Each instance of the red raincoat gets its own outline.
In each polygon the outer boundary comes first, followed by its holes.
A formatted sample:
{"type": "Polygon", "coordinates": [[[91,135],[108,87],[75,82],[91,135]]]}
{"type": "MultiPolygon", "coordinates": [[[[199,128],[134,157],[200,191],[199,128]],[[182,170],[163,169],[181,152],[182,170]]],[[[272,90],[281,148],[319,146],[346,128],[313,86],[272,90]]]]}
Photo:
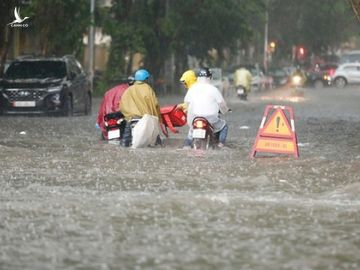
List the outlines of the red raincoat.
{"type": "Polygon", "coordinates": [[[119,85],[114,87],[106,92],[101,103],[99,107],[98,115],[97,119],[97,123],[103,132],[105,132],[104,120],[104,116],[109,113],[119,111],[119,104],[122,96],[125,91],[129,86],[128,84],[121,84],[119,85]]]}

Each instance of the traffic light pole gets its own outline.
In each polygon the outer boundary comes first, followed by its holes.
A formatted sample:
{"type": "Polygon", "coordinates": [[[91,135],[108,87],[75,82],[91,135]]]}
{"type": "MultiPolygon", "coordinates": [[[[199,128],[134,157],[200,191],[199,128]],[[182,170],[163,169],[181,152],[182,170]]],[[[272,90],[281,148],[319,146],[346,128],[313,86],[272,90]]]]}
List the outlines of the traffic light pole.
{"type": "Polygon", "coordinates": [[[264,53],[263,64],[265,72],[266,73],[267,73],[268,67],[268,23],[269,19],[268,8],[268,0],[266,4],[265,18],[265,22],[264,39],[264,53]]]}

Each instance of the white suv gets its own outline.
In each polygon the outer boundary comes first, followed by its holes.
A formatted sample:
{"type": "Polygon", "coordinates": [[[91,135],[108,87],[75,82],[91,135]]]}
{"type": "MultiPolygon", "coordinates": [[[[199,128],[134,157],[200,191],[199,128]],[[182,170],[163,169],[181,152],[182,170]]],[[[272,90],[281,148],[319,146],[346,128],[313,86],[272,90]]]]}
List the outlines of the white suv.
{"type": "Polygon", "coordinates": [[[336,70],[332,77],[332,81],[335,86],[341,88],[345,87],[348,84],[353,84],[360,83],[360,63],[347,63],[340,65],[336,70]]]}

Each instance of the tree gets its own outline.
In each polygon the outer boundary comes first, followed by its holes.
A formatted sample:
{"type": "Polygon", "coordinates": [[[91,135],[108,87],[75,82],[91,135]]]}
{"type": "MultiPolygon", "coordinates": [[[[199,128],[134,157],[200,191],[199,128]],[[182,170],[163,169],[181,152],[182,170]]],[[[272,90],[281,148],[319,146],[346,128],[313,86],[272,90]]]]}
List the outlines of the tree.
{"type": "Polygon", "coordinates": [[[135,52],[140,52],[145,55],[144,64],[156,77],[164,73],[163,67],[165,62],[171,55],[175,55],[177,65],[181,63],[182,67],[186,66],[186,55],[194,55],[203,62],[210,62],[214,60],[209,55],[209,50],[216,49],[219,55],[218,62],[213,64],[219,64],[223,59],[222,51],[226,48],[235,48],[238,40],[245,40],[251,37],[251,29],[247,20],[253,15],[248,12],[250,8],[260,4],[260,0],[253,1],[249,0],[224,0],[220,1],[214,0],[201,1],[197,0],[139,0],[127,1],[113,1],[113,5],[109,11],[111,15],[106,18],[103,23],[106,32],[112,36],[113,40],[111,50],[108,73],[110,77],[129,72],[128,67],[125,71],[125,58],[135,52]]]}
{"type": "Polygon", "coordinates": [[[30,3],[30,10],[33,15],[33,20],[35,32],[39,34],[41,53],[44,55],[48,55],[79,54],[82,47],[82,39],[83,35],[86,31],[90,21],[89,6],[89,0],[67,0],[69,1],[55,0],[51,1],[45,0],[32,0],[30,3]]]}
{"type": "Polygon", "coordinates": [[[346,1],[340,0],[317,1],[311,0],[305,0],[301,1],[293,0],[287,0],[286,3],[281,0],[271,0],[270,9],[270,31],[272,38],[278,41],[278,47],[282,52],[283,56],[292,54],[292,46],[301,44],[307,49],[309,53],[321,54],[339,47],[341,43],[345,41],[352,35],[357,32],[355,16],[352,12],[351,7],[346,1]]]}
{"type": "Polygon", "coordinates": [[[7,56],[9,50],[11,45],[12,34],[13,30],[8,24],[9,23],[14,19],[13,14],[14,8],[20,4],[20,1],[0,1],[0,52],[1,56],[0,63],[0,78],[3,74],[4,66],[7,56]]]}
{"type": "Polygon", "coordinates": [[[13,18],[13,11],[15,7],[24,7],[31,18],[28,26],[33,28],[35,33],[38,35],[41,53],[45,55],[79,54],[82,48],[82,38],[89,24],[89,0],[71,0],[67,1],[57,0],[50,1],[44,0],[31,0],[26,6],[22,5],[23,1],[19,0],[13,1],[0,1],[0,23],[6,27],[0,29],[0,43],[1,57],[0,74],[3,69],[3,65],[6,59],[8,50],[12,39],[12,28],[7,25],[13,18]]]}

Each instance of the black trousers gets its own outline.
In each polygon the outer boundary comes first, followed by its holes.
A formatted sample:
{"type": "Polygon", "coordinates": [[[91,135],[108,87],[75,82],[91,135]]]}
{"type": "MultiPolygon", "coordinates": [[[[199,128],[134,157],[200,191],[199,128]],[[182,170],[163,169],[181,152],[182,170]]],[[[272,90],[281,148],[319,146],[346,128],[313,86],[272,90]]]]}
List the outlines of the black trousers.
{"type": "Polygon", "coordinates": [[[127,121],[125,126],[124,131],[121,142],[121,145],[125,147],[129,147],[131,145],[132,139],[132,131],[131,122],[127,121]]]}

